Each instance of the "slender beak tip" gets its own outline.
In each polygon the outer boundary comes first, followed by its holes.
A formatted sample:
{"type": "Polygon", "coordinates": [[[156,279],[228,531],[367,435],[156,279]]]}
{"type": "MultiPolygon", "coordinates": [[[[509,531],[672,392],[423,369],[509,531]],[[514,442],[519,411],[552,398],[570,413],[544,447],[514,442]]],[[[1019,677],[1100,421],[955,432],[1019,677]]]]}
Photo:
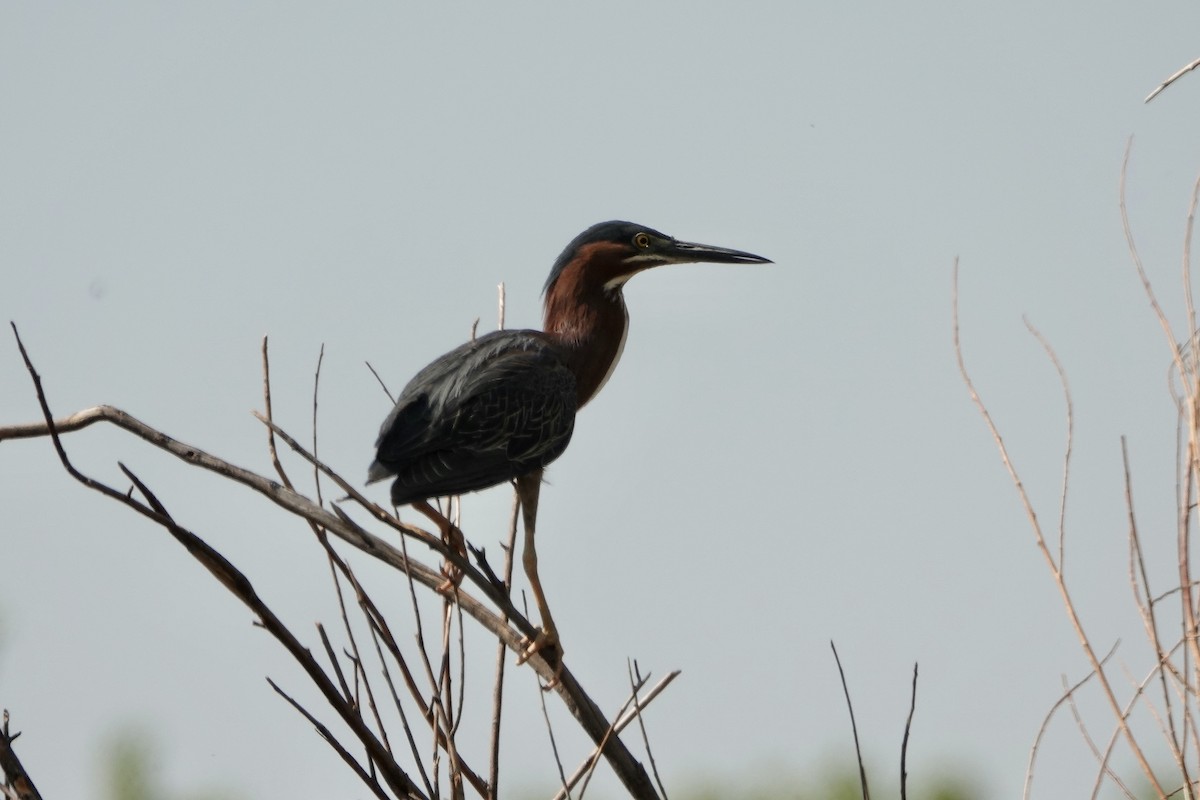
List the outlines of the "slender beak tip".
{"type": "Polygon", "coordinates": [[[774,262],[769,259],[749,252],[727,248],[683,242],[677,242],[676,247],[676,253],[681,256],[680,261],[720,263],[769,264],[774,262]]]}

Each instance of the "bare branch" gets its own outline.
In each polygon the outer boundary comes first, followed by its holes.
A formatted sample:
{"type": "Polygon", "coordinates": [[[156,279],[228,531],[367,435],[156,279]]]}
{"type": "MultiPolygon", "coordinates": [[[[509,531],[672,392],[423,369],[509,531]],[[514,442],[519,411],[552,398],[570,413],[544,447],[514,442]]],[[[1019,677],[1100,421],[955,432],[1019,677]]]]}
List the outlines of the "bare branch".
{"type": "Polygon", "coordinates": [[[915,712],[918,671],[918,665],[914,662],[910,707],[904,730],[901,749],[900,766],[900,788],[901,800],[907,800],[907,771],[906,767],[907,751],[912,722],[915,712]]]}
{"type": "MultiPolygon", "coordinates": [[[[251,489],[308,523],[315,530],[329,532],[365,553],[411,575],[414,581],[435,590],[444,584],[444,575],[406,556],[401,550],[361,526],[337,503],[327,509],[292,488],[245,469],[175,439],[110,406],[97,406],[55,421],[38,375],[14,325],[13,331],[43,412],[43,423],[0,427],[0,439],[48,436],[65,470],[79,481],[165,528],[219,580],[259,616],[261,623],[289,650],[367,749],[386,784],[401,796],[424,797],[423,793],[400,769],[391,767],[387,748],[360,717],[345,694],[345,675],[338,679],[327,676],[312,656],[260,600],[246,577],[193,533],[174,521],[145,484],[123,465],[118,464],[145,500],[140,500],[79,472],[67,457],[60,435],[106,421],[193,466],[201,467],[251,489]]],[[[460,608],[516,653],[523,652],[523,640],[535,636],[536,628],[514,608],[504,588],[436,536],[416,526],[406,524],[368,499],[267,417],[257,415],[274,435],[285,442],[348,495],[351,501],[379,522],[407,537],[412,537],[452,563],[495,606],[495,611],[460,587],[457,591],[460,608]]],[[[633,798],[657,798],[653,782],[643,767],[614,733],[603,713],[565,666],[552,668],[543,658],[528,661],[545,682],[557,680],[555,690],[575,719],[596,744],[633,798]]],[[[356,677],[362,668],[356,656],[356,677]]]]}
{"type": "Polygon", "coordinates": [[[629,674],[633,700],[633,713],[638,722],[647,755],[655,781],[663,800],[667,800],[668,795],[657,769],[657,765],[652,752],[649,739],[641,712],[642,706],[638,698],[638,687],[642,686],[647,681],[641,676],[636,660],[631,661],[627,660],[627,667],[629,674]]]}
{"type": "Polygon", "coordinates": [[[41,800],[41,796],[13,749],[13,742],[20,736],[20,732],[12,734],[9,727],[9,711],[5,709],[0,720],[0,770],[3,774],[4,781],[0,786],[0,795],[9,800],[41,800]]]}
{"type": "MultiPolygon", "coordinates": [[[[1083,650],[1102,688],[1104,696],[1114,716],[1118,721],[1125,740],[1150,784],[1161,794],[1163,790],[1153,769],[1138,742],[1117,699],[1115,692],[1087,635],[1070,594],[1060,565],[1050,552],[1031,500],[1010,457],[1003,439],[966,368],[962,350],[959,325],[958,280],[959,266],[956,258],[953,271],[953,344],[960,373],[973,402],[983,418],[1011,480],[1017,491],[1038,547],[1047,562],[1065,609],[1083,650]]],[[[1064,384],[1063,389],[1067,396],[1066,402],[1069,414],[1070,404],[1068,387],[1064,384]]]]}
{"type": "MultiPolygon", "coordinates": [[[[1041,742],[1048,728],[1050,722],[1060,707],[1069,701],[1071,696],[1097,674],[1093,669],[1083,678],[1066,690],[1053,705],[1044,717],[1037,733],[1029,756],[1022,796],[1024,800],[1029,800],[1034,772],[1034,767],[1041,742]]],[[[1119,643],[1114,645],[1100,661],[1103,667],[1116,651],[1119,643]]]]}
{"type": "Polygon", "coordinates": [[[830,643],[836,662],[850,717],[860,778],[861,788],[863,800],[869,800],[869,791],[866,771],[862,756],[854,713],[851,699],[841,662],[832,640],[830,643]]]}
{"type": "Polygon", "coordinates": [[[361,765],[357,761],[324,724],[292,697],[281,689],[272,679],[266,678],[271,688],[312,724],[322,738],[372,791],[380,800],[391,800],[372,774],[361,765]]]}
{"type": "Polygon", "coordinates": [[[1200,59],[1197,59],[1178,70],[1169,77],[1161,84],[1145,97],[1144,103],[1148,103],[1156,97],[1173,83],[1184,75],[1200,66],[1200,59]]]}

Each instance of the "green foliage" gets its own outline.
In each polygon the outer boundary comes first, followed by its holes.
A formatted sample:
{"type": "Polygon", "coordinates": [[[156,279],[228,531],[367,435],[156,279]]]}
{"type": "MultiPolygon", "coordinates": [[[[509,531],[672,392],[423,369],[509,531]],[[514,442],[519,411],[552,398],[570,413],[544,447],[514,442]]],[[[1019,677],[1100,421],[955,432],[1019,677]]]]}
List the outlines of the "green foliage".
{"type": "MultiPolygon", "coordinates": [[[[761,769],[741,780],[725,778],[704,780],[681,786],[670,794],[673,800],[726,800],[733,797],[742,800],[863,800],[857,766],[851,764],[828,770],[823,775],[804,777],[785,769],[761,769]]],[[[984,800],[986,793],[970,789],[965,780],[945,773],[930,779],[922,779],[910,774],[907,794],[908,800],[984,800]]],[[[899,800],[898,778],[888,784],[877,771],[868,771],[872,800],[899,800]]]]}
{"type": "Polygon", "coordinates": [[[229,791],[207,790],[179,793],[169,792],[161,786],[156,765],[158,757],[150,736],[140,732],[128,729],[115,735],[105,749],[106,753],[103,768],[103,800],[234,800],[238,795],[229,791]]]}

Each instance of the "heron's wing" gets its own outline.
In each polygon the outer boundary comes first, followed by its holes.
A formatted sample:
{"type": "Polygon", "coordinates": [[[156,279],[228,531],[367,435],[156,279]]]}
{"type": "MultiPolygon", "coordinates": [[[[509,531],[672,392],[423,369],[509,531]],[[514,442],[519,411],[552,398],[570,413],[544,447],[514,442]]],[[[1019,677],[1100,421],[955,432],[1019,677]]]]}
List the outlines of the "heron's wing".
{"type": "Polygon", "coordinates": [[[425,497],[449,495],[488,487],[547,465],[564,451],[572,435],[576,401],[575,377],[555,349],[541,337],[525,331],[506,331],[490,334],[447,354],[418,374],[408,386],[382,428],[369,478],[375,480],[394,475],[393,500],[398,504],[425,497]]]}

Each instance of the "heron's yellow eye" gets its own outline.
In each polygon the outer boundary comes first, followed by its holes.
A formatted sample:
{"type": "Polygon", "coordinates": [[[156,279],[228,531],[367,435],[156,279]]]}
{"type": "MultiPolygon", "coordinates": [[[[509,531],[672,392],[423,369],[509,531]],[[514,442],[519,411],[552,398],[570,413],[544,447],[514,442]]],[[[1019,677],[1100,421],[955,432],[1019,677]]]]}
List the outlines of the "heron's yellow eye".
{"type": "Polygon", "coordinates": [[[649,235],[643,232],[635,235],[633,241],[636,246],[643,249],[648,248],[651,242],[649,235]]]}

